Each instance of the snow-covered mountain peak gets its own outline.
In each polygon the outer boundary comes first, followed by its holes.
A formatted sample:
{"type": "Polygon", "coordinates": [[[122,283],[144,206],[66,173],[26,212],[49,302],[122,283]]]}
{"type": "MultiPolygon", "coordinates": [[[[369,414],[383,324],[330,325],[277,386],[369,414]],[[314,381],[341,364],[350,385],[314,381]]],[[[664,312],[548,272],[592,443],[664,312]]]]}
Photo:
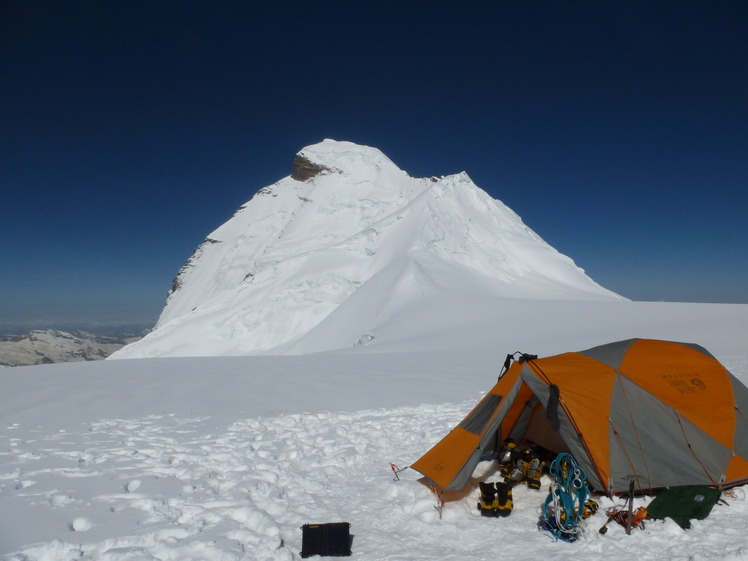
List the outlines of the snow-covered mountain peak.
{"type": "Polygon", "coordinates": [[[373,169],[379,171],[387,170],[397,174],[405,174],[393,162],[379,150],[375,148],[355,144],[351,142],[326,139],[319,143],[308,146],[301,150],[297,155],[296,161],[305,161],[317,166],[329,172],[342,174],[346,176],[365,174],[373,169]]]}
{"type": "Polygon", "coordinates": [[[329,139],[301,150],[296,156],[293,174],[260,191],[229,220],[209,235],[178,274],[155,330],[141,341],[116,353],[116,357],[298,353],[351,347],[362,341],[371,342],[388,319],[421,305],[434,306],[460,295],[482,294],[489,298],[534,299],[614,299],[621,298],[596,284],[567,257],[553,249],[523,223],[513,211],[475,185],[465,172],[439,178],[412,178],[377,149],[329,139]]]}

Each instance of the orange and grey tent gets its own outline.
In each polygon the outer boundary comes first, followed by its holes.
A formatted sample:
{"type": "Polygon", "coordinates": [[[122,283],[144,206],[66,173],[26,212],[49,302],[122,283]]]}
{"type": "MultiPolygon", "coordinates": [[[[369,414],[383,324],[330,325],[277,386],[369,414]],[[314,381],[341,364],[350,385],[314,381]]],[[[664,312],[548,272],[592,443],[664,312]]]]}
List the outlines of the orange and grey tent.
{"type": "Polygon", "coordinates": [[[543,358],[523,354],[500,377],[497,383],[460,423],[412,466],[444,491],[460,491],[467,485],[479,461],[498,451],[507,437],[516,442],[528,441],[556,453],[571,453],[586,473],[589,487],[609,495],[628,491],[631,480],[642,492],[676,485],[714,485],[724,488],[748,482],[748,389],[705,349],[694,344],[642,339],[633,339],[595,347],[586,351],[565,353],[543,358]]]}

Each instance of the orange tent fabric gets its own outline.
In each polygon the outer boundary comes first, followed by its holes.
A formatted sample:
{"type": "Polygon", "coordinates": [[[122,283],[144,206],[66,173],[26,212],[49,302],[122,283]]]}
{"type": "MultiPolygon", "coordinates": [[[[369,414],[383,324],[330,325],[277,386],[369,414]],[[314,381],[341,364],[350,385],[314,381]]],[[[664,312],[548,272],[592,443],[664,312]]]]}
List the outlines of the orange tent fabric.
{"type": "Polygon", "coordinates": [[[555,452],[571,452],[586,472],[589,487],[610,495],[627,491],[631,479],[641,491],[676,485],[716,485],[723,488],[748,482],[748,390],[706,350],[694,344],[632,338],[582,351],[540,358],[522,354],[461,423],[411,466],[446,491],[458,491],[468,483],[478,462],[500,450],[504,439],[530,440],[555,452]]]}

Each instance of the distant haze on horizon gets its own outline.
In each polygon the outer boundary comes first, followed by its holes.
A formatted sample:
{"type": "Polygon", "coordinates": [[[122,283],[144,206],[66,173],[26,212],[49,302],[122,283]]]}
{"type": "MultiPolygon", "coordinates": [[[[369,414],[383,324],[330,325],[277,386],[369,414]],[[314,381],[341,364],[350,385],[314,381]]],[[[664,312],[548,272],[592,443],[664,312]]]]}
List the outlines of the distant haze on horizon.
{"type": "Polygon", "coordinates": [[[1,235],[5,242],[0,288],[0,333],[46,328],[134,331],[154,325],[175,275],[200,243],[258,191],[290,174],[294,155],[305,146],[330,138],[376,147],[414,178],[467,172],[476,184],[519,214],[526,224],[603,286],[635,301],[748,303],[748,56],[748,5],[744,2],[478,2],[460,6],[444,3],[283,3],[195,2],[64,3],[32,0],[9,0],[0,5],[0,69],[5,81],[0,96],[1,235]]]}

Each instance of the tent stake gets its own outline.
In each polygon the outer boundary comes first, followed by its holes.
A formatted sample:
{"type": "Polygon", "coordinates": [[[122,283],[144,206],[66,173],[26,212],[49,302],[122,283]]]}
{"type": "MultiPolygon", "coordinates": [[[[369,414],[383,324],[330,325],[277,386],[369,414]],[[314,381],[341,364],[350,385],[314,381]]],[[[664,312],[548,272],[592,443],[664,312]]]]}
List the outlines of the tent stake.
{"type": "Polygon", "coordinates": [[[436,486],[432,481],[431,487],[436,497],[437,503],[434,507],[438,512],[439,516],[439,520],[442,520],[442,513],[445,502],[443,497],[444,491],[439,492],[436,486]]]}
{"type": "Polygon", "coordinates": [[[398,481],[400,480],[399,476],[399,473],[409,468],[411,466],[407,466],[403,468],[398,468],[394,463],[390,463],[391,468],[395,476],[392,481],[398,481]]]}

